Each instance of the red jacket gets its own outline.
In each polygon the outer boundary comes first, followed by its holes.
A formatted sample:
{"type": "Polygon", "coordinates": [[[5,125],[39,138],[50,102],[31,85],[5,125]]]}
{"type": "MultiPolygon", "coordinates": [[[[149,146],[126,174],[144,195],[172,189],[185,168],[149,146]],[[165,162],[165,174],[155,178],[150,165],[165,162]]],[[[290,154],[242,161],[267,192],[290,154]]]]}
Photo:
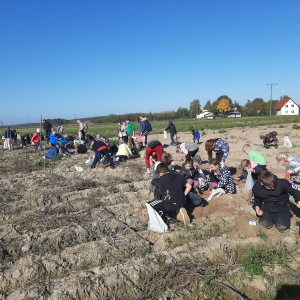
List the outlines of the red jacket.
{"type": "Polygon", "coordinates": [[[41,138],[37,132],[35,132],[31,140],[31,142],[35,142],[36,143],[40,141],[41,139],[41,138]]]}

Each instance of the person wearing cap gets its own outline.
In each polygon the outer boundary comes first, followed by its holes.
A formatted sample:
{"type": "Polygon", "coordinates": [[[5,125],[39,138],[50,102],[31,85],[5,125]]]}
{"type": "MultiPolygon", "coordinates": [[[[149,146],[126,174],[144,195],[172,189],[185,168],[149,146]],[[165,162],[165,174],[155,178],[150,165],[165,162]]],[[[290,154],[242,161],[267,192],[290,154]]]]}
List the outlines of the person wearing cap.
{"type": "Polygon", "coordinates": [[[38,149],[40,145],[41,138],[40,133],[40,128],[37,128],[36,132],[33,135],[31,139],[31,143],[34,143],[35,145],[35,150],[39,150],[38,149]]]}
{"type": "Polygon", "coordinates": [[[174,135],[177,133],[175,125],[173,124],[171,120],[170,119],[168,127],[164,130],[167,131],[169,130],[171,138],[171,145],[175,146],[174,135]]]}

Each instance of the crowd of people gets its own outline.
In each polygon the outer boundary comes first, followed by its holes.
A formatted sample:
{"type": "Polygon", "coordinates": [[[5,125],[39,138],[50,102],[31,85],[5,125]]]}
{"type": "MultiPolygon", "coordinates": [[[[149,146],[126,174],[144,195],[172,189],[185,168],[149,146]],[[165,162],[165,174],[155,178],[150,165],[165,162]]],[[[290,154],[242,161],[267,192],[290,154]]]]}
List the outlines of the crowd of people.
{"type": "MultiPolygon", "coordinates": [[[[171,146],[176,146],[176,152],[185,155],[185,161],[182,166],[177,166],[170,153],[166,153],[161,142],[155,139],[148,141],[152,126],[147,118],[142,113],[138,120],[140,127],[138,135],[134,123],[129,118],[118,124],[118,131],[119,145],[111,144],[108,138],[97,135],[93,137],[87,133],[89,127],[78,119],[79,132],[73,137],[63,133],[64,127],[58,123],[56,129],[45,119],[43,123],[45,138],[51,145],[50,149],[45,155],[46,159],[56,157],[60,152],[64,155],[69,155],[73,153],[86,153],[88,148],[95,152],[94,160],[91,165],[92,169],[96,168],[97,163],[107,163],[111,168],[115,168],[115,163],[133,157],[145,157],[146,175],[150,175],[152,165],[154,172],[150,187],[154,199],[149,202],[150,206],[162,216],[173,217],[187,225],[191,222],[186,209],[186,205],[193,205],[190,197],[191,193],[202,194],[204,190],[211,189],[211,193],[219,189],[225,194],[236,194],[236,184],[251,177],[253,181],[252,195],[252,203],[254,211],[259,218],[259,224],[269,229],[274,225],[281,232],[287,232],[290,228],[291,211],[289,197],[293,196],[300,209],[300,161],[296,156],[287,154],[283,152],[279,152],[276,157],[277,162],[286,167],[286,175],[284,179],[277,178],[274,174],[267,169],[267,163],[263,152],[253,151],[250,144],[245,144],[241,150],[248,155],[248,159],[241,160],[240,166],[243,174],[234,179],[226,163],[230,150],[230,145],[226,140],[219,138],[206,140],[204,145],[210,169],[208,173],[201,169],[202,160],[198,154],[201,135],[196,129],[192,130],[192,141],[187,143],[176,143],[174,137],[177,132],[174,124],[171,120],[165,130],[170,132],[171,146]]],[[[32,143],[36,150],[41,149],[44,138],[39,128],[32,134],[26,134],[20,138],[23,148],[32,143]]],[[[5,133],[4,139],[7,147],[11,151],[18,134],[8,127],[5,133]]],[[[277,149],[278,145],[277,132],[273,131],[264,138],[263,143],[266,149],[273,145],[277,149]]]]}

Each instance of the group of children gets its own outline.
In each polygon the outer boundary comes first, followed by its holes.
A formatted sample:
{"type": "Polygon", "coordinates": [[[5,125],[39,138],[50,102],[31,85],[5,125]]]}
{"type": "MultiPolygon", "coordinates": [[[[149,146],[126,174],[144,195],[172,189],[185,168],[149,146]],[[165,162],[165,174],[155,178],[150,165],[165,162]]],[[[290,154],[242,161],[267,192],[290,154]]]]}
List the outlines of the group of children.
{"type": "MultiPolygon", "coordinates": [[[[211,183],[212,189],[223,189],[225,193],[234,194],[236,191],[234,182],[229,168],[225,165],[223,157],[218,157],[209,161],[210,171],[207,178],[203,173],[198,164],[188,155],[189,151],[185,151],[179,150],[183,147],[185,148],[189,143],[183,145],[178,147],[178,152],[186,154],[186,160],[178,173],[174,169],[174,163],[170,154],[163,153],[155,166],[156,172],[151,183],[150,191],[154,192],[154,199],[148,203],[159,213],[170,217],[174,217],[181,221],[186,225],[190,223],[190,219],[186,209],[189,196],[187,195],[192,191],[198,194],[211,183]]],[[[286,174],[285,179],[280,179],[271,172],[267,170],[267,164],[264,157],[264,153],[252,150],[250,144],[245,144],[242,149],[249,157],[241,161],[242,174],[235,179],[238,181],[243,180],[251,175],[254,183],[252,201],[253,208],[259,218],[259,224],[267,228],[271,228],[275,224],[276,229],[280,232],[287,232],[290,228],[290,221],[291,215],[289,197],[293,196],[298,208],[300,208],[300,160],[294,155],[289,156],[283,152],[279,152],[276,157],[277,162],[286,167],[286,174]]],[[[194,157],[198,150],[196,149],[192,156],[194,157]]],[[[219,139],[212,141],[216,144],[219,139]]]]}

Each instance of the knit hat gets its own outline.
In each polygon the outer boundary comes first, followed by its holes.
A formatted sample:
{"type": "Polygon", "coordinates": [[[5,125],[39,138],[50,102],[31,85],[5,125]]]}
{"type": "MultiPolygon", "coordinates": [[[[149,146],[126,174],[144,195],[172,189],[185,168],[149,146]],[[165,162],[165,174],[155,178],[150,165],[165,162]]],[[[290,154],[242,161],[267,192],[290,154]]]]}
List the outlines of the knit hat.
{"type": "Polygon", "coordinates": [[[173,122],[170,120],[169,123],[170,124],[173,122]]]}

